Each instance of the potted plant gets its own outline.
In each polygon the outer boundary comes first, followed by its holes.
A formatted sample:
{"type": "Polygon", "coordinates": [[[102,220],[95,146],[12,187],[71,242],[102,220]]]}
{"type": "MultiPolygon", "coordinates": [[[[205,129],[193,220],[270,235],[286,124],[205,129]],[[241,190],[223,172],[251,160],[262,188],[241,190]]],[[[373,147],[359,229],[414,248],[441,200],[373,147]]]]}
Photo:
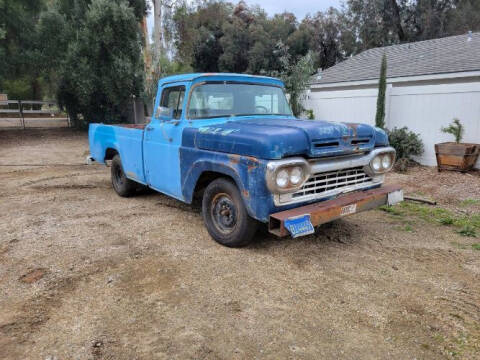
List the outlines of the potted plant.
{"type": "Polygon", "coordinates": [[[463,136],[464,128],[458,119],[454,119],[452,123],[447,127],[442,127],[441,131],[445,133],[452,134],[455,138],[455,142],[450,142],[435,144],[435,150],[438,167],[438,171],[447,170],[455,170],[464,172],[472,169],[478,158],[480,150],[480,144],[461,143],[463,136]]]}

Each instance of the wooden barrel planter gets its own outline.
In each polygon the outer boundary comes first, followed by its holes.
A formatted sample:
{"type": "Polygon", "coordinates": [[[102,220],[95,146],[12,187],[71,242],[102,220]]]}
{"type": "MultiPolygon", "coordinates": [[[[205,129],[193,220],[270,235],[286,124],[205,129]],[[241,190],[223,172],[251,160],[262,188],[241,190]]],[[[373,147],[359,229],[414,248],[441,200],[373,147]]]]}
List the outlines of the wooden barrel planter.
{"type": "Polygon", "coordinates": [[[435,144],[435,149],[438,168],[438,171],[447,170],[452,170],[464,172],[472,169],[478,158],[480,151],[480,145],[475,144],[447,142],[445,143],[435,144]]]}

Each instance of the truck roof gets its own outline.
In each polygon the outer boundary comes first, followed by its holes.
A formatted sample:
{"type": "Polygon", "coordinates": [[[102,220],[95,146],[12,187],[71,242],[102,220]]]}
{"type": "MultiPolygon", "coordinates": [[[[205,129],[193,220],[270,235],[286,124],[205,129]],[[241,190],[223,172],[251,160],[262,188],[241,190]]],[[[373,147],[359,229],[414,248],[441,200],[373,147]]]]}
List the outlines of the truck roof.
{"type": "Polygon", "coordinates": [[[167,83],[183,81],[194,81],[200,79],[205,80],[205,78],[211,78],[211,80],[238,81],[249,81],[256,82],[269,83],[273,85],[279,85],[283,87],[284,85],[282,81],[276,78],[264,76],[246,74],[232,73],[189,73],[183,74],[174,75],[163,78],[159,80],[159,86],[163,85],[167,83]]]}

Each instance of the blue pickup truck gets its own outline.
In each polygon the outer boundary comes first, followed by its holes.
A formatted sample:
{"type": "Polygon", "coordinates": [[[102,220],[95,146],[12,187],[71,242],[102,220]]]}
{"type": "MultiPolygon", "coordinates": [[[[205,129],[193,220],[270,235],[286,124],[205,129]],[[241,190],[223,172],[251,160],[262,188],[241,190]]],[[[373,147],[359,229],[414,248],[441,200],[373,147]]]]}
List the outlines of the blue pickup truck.
{"type": "Polygon", "coordinates": [[[232,247],[242,246],[250,242],[260,223],[267,223],[270,232],[279,236],[299,236],[313,233],[315,226],[352,214],[387,204],[394,204],[403,200],[402,190],[397,186],[382,186],[385,173],[391,169],[395,159],[395,150],[389,146],[388,139],[384,131],[369,125],[298,119],[294,117],[288,104],[283,82],[274,78],[241,74],[198,74],[172,75],[159,81],[153,116],[146,125],[120,125],[90,124],[89,139],[91,159],[111,166],[111,179],[114,190],[122,197],[131,196],[145,186],[189,204],[196,198],[202,198],[202,213],[206,227],[212,238],[221,244],[232,247]]]}

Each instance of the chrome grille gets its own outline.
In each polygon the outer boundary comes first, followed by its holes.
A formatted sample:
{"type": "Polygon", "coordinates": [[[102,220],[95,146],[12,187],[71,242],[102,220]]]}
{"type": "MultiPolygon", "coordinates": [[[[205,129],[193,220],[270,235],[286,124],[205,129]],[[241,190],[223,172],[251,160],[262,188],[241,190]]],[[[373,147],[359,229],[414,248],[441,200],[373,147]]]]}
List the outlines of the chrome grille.
{"type": "Polygon", "coordinates": [[[300,190],[292,194],[292,199],[302,198],[303,197],[318,197],[315,195],[325,195],[333,191],[337,193],[343,190],[351,191],[373,183],[373,179],[363,171],[363,167],[356,167],[354,168],[337,170],[335,171],[320,173],[315,174],[311,176],[300,190]]]}

